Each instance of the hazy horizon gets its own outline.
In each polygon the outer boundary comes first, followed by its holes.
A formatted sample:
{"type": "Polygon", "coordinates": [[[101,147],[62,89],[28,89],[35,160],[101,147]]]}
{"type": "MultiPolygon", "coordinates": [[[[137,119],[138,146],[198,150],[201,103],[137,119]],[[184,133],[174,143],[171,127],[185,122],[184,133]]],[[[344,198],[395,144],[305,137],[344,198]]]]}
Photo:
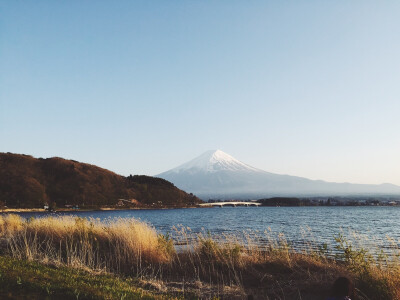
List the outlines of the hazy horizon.
{"type": "Polygon", "coordinates": [[[41,157],[57,156],[97,165],[123,175],[136,174],[155,175],[176,167],[211,149],[220,149],[247,164],[264,171],[327,181],[373,184],[389,183],[400,185],[400,119],[398,115],[400,111],[400,37],[399,2],[378,3],[373,1],[353,2],[295,2],[251,1],[190,2],[140,1],[96,2],[8,1],[0,5],[0,151],[26,154],[41,157]]]}

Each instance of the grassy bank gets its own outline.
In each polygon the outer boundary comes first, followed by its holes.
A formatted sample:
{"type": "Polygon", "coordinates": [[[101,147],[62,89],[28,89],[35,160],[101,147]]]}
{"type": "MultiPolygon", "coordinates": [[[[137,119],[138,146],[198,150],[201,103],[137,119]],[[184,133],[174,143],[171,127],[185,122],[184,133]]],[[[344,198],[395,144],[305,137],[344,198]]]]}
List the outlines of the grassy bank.
{"type": "Polygon", "coordinates": [[[397,256],[372,255],[362,248],[358,248],[341,236],[336,237],[336,249],[334,257],[327,247],[317,249],[310,247],[300,251],[293,250],[282,235],[258,237],[254,235],[240,238],[233,236],[212,237],[208,235],[193,235],[184,230],[177,232],[178,238],[185,243],[177,249],[170,236],[159,235],[150,225],[134,220],[115,220],[104,223],[98,221],[71,217],[32,219],[26,221],[15,215],[0,216],[0,268],[2,284],[2,293],[17,293],[22,290],[28,293],[54,296],[60,294],[97,299],[115,299],[151,297],[213,298],[243,299],[251,295],[255,299],[323,299],[328,296],[331,284],[339,276],[350,277],[355,283],[358,299],[400,299],[400,264],[397,256]],[[142,290],[152,290],[147,294],[142,290]]]}
{"type": "Polygon", "coordinates": [[[62,266],[57,267],[46,264],[30,261],[17,259],[9,257],[0,256],[0,298],[3,299],[102,299],[164,299],[168,296],[154,294],[141,289],[137,280],[118,277],[110,274],[97,274],[90,272],[75,269],[62,266]]]}

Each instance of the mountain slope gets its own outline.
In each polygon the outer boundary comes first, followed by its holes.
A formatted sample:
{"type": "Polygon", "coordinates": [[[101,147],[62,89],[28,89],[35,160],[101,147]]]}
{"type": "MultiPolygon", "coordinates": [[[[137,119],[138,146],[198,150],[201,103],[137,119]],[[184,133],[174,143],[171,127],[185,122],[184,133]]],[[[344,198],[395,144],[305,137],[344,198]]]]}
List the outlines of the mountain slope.
{"type": "Polygon", "coordinates": [[[178,173],[182,171],[189,171],[198,172],[196,171],[216,172],[225,170],[226,171],[245,171],[254,172],[261,171],[254,168],[241,162],[228,154],[220,150],[211,150],[204,153],[198,157],[180,166],[169,171],[169,172],[173,172],[178,173]]]}
{"type": "Polygon", "coordinates": [[[275,196],[312,196],[335,195],[361,195],[384,194],[391,195],[395,194],[400,195],[400,187],[391,184],[373,185],[342,183],[332,183],[319,180],[311,180],[300,177],[285,175],[274,174],[252,167],[219,150],[208,151],[196,158],[182,165],[156,176],[163,178],[172,182],[178,187],[188,192],[194,193],[201,198],[204,199],[216,197],[221,198],[245,198],[275,196]]]}
{"type": "Polygon", "coordinates": [[[190,205],[199,201],[199,199],[182,191],[166,180],[147,176],[134,176],[124,177],[96,166],[60,158],[36,159],[31,156],[7,153],[0,153],[0,202],[9,207],[25,208],[34,207],[42,207],[46,203],[55,203],[59,208],[68,205],[78,205],[82,207],[115,206],[119,199],[135,199],[139,202],[138,206],[153,206],[153,202],[157,206],[183,206],[190,205]]]}

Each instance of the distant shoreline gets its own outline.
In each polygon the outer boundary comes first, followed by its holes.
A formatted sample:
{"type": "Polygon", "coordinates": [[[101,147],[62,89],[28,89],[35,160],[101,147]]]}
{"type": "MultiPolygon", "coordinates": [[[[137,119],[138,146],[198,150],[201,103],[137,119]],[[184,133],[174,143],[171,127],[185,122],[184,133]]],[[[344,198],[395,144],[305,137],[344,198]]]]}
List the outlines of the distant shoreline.
{"type": "Polygon", "coordinates": [[[91,211],[110,211],[131,210],[145,210],[166,209],[171,209],[192,208],[199,208],[195,206],[191,206],[189,207],[153,207],[149,208],[145,207],[129,208],[116,208],[108,207],[88,209],[80,209],[64,208],[56,209],[55,211],[51,211],[41,208],[12,208],[0,209],[0,213],[9,213],[30,212],[73,212],[86,211],[84,212],[91,211]]]}
{"type": "MultiPolygon", "coordinates": [[[[19,208],[21,209],[13,208],[1,209],[0,213],[11,213],[48,212],[48,213],[55,212],[55,213],[60,212],[79,212],[112,211],[135,210],[161,210],[159,209],[167,210],[172,209],[195,208],[207,209],[214,208],[222,208],[218,206],[192,206],[190,207],[157,207],[147,208],[141,207],[143,208],[106,208],[108,207],[103,208],[83,209],[70,209],[66,208],[58,209],[54,211],[49,211],[44,209],[38,208],[19,208]]],[[[294,207],[399,207],[399,205],[374,205],[376,206],[370,205],[333,205],[329,206],[325,205],[318,205],[300,206],[294,205],[290,206],[282,205],[284,206],[261,205],[257,207],[281,207],[285,208],[294,207]]],[[[229,205],[224,206],[225,207],[233,207],[229,205]]],[[[240,207],[246,207],[244,206],[237,206],[240,207]]]]}

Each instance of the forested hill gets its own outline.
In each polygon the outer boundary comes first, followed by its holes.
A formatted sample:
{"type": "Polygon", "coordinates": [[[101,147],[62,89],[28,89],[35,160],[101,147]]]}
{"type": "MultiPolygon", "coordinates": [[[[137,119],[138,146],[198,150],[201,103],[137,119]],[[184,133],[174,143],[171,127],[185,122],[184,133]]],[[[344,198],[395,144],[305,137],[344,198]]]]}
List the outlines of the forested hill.
{"type": "Polygon", "coordinates": [[[184,207],[200,202],[198,198],[179,189],[164,179],[138,175],[125,177],[96,166],[71,160],[62,159],[57,157],[45,159],[41,158],[37,159],[28,155],[5,153],[0,153],[0,205],[12,208],[27,208],[42,207],[46,204],[52,206],[63,207],[73,205],[79,205],[79,207],[93,207],[122,205],[127,206],[160,207],[184,207]],[[118,199],[124,199],[129,201],[122,201],[118,199]]]}

